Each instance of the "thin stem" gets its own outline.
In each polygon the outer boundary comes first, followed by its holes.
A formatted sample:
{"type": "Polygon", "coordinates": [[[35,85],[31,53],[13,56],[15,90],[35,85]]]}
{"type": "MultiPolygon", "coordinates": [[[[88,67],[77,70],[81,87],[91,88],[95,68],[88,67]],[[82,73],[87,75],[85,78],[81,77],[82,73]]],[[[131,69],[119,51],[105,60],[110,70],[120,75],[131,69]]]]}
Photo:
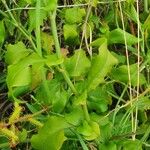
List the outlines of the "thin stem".
{"type": "Polygon", "coordinates": [[[82,104],[82,108],[85,116],[85,118],[88,123],[90,121],[90,117],[88,111],[87,104],[83,105],[82,104]]]}
{"type": "MultiPolygon", "coordinates": [[[[123,12],[121,4],[121,1],[119,0],[119,6],[121,18],[122,25],[124,33],[124,40],[125,44],[126,58],[127,62],[128,74],[128,79],[129,83],[128,81],[129,87],[129,91],[130,95],[129,98],[130,96],[130,101],[132,101],[132,96],[131,81],[131,74],[130,67],[129,56],[127,42],[127,38],[125,32],[125,28],[124,19],[123,12]]],[[[131,113],[132,123],[132,131],[134,131],[134,121],[133,112],[131,113]]],[[[132,108],[132,104],[131,102],[131,106],[132,108]]]]}
{"type": "MultiPolygon", "coordinates": [[[[58,39],[57,28],[55,19],[56,17],[56,10],[55,12],[51,13],[53,12],[50,12],[50,16],[51,24],[52,32],[54,40],[56,52],[58,57],[59,58],[63,57],[62,56],[60,48],[59,40],[58,39]]],[[[62,63],[60,66],[61,73],[63,74],[64,78],[70,87],[74,94],[77,94],[77,91],[74,86],[70,79],[68,74],[66,70],[65,69],[64,65],[62,63]]]]}
{"type": "Polygon", "coordinates": [[[40,10],[41,4],[41,0],[38,0],[36,3],[36,41],[37,47],[36,52],[37,50],[38,55],[42,57],[41,43],[41,39],[40,28],[40,12],[41,14],[40,10]]]}
{"type": "MultiPolygon", "coordinates": [[[[148,0],[144,0],[144,11],[148,13],[149,12],[148,7],[148,0]]],[[[137,1],[137,3],[138,3],[138,2],[137,1]]]]}
{"type": "Polygon", "coordinates": [[[3,3],[11,18],[14,23],[13,23],[17,28],[18,26],[18,28],[25,36],[30,42],[35,50],[36,50],[36,47],[33,41],[32,40],[32,39],[21,26],[16,20],[11,12],[12,11],[8,11],[10,10],[8,6],[7,5],[6,1],[4,0],[2,0],[2,4],[3,3]]]}
{"type": "MultiPolygon", "coordinates": [[[[136,98],[137,96],[137,102],[139,99],[139,91],[140,77],[140,29],[139,14],[139,7],[138,2],[140,1],[137,0],[137,6],[136,4],[137,10],[137,34],[138,38],[137,49],[138,56],[137,57],[137,93],[136,98]]],[[[137,119],[138,115],[138,106],[136,106],[135,120],[134,129],[134,133],[136,133],[137,127],[137,121],[138,117],[137,119]]],[[[136,134],[134,134],[133,138],[135,141],[136,135],[136,134]]]]}

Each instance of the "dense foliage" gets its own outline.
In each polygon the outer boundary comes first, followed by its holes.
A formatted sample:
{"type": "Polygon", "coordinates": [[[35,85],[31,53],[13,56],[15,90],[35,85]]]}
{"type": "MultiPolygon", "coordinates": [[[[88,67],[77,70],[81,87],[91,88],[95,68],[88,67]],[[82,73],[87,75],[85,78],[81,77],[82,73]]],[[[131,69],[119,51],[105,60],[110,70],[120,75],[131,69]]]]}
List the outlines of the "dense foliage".
{"type": "Polygon", "coordinates": [[[33,149],[42,150],[113,150],[150,150],[150,101],[149,97],[150,91],[150,18],[149,10],[150,6],[150,0],[85,0],[0,0],[0,112],[0,149],[5,150],[15,149],[19,150],[29,150],[33,149]]]}

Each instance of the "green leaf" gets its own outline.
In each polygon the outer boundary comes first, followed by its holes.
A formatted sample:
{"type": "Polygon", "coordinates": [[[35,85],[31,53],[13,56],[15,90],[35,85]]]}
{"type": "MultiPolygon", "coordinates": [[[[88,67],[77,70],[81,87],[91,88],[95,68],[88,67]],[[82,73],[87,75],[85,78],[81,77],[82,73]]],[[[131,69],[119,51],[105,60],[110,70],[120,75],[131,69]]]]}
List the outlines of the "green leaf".
{"type": "Polygon", "coordinates": [[[100,144],[99,149],[102,150],[117,150],[117,145],[113,142],[109,142],[105,144],[100,144]]]}
{"type": "Polygon", "coordinates": [[[83,137],[87,140],[93,140],[99,137],[100,135],[100,130],[99,126],[96,122],[90,121],[92,122],[83,121],[82,125],[80,125],[77,129],[78,132],[83,135],[83,137]]]}
{"type": "Polygon", "coordinates": [[[76,98],[75,99],[73,104],[76,106],[81,105],[86,105],[87,93],[86,89],[84,92],[81,92],[83,93],[76,98]]]}
{"type": "Polygon", "coordinates": [[[85,9],[81,8],[83,9],[77,8],[70,8],[66,10],[65,14],[65,18],[66,22],[70,24],[81,23],[83,19],[83,18],[86,14],[85,9]]]}
{"type": "Polygon", "coordinates": [[[47,55],[45,58],[45,62],[48,67],[54,66],[57,65],[62,64],[64,60],[63,57],[58,59],[57,55],[55,54],[51,54],[53,55],[47,55]]]}
{"type": "Polygon", "coordinates": [[[142,150],[143,148],[142,149],[142,145],[141,141],[137,140],[138,139],[134,140],[130,140],[126,139],[127,140],[121,141],[121,146],[122,144],[121,149],[124,150],[142,150]]]}
{"type": "Polygon", "coordinates": [[[84,118],[83,110],[81,108],[77,107],[75,108],[73,108],[71,112],[66,114],[65,113],[65,118],[68,123],[74,125],[74,126],[78,126],[84,118]]]}
{"type": "Polygon", "coordinates": [[[103,85],[105,86],[100,86],[98,87],[94,90],[89,93],[88,98],[88,105],[89,109],[94,110],[99,113],[101,113],[107,111],[108,107],[108,104],[111,104],[111,96],[109,96],[107,92],[108,90],[107,86],[103,85]]]}
{"type": "Polygon", "coordinates": [[[10,44],[7,46],[7,50],[5,56],[5,62],[10,65],[10,64],[14,64],[18,62],[22,59],[27,56],[32,52],[34,52],[30,49],[27,49],[24,44],[23,42],[19,42],[15,44],[14,45],[10,44]]]}
{"type": "Polygon", "coordinates": [[[64,108],[68,100],[68,95],[66,91],[61,87],[61,83],[57,80],[55,79],[51,79],[53,80],[43,82],[40,87],[36,90],[36,99],[41,103],[47,105],[51,104],[52,106],[52,110],[55,112],[61,112],[64,108]],[[48,89],[45,88],[45,84],[47,84],[48,88],[48,89]],[[43,94],[44,93],[46,94],[43,94]]]}
{"type": "MultiPolygon", "coordinates": [[[[30,10],[28,11],[29,17],[28,21],[30,22],[28,22],[29,26],[28,31],[31,32],[36,28],[36,20],[35,22],[36,14],[36,10],[30,10]]],[[[42,27],[43,23],[44,18],[46,20],[47,15],[46,11],[41,9],[40,12],[40,19],[39,17],[40,21],[40,24],[42,27]]]]}
{"type": "MultiPolygon", "coordinates": [[[[124,35],[124,31],[122,29],[118,28],[116,29],[115,29],[111,31],[110,32],[108,36],[108,42],[109,44],[113,44],[118,43],[125,44],[124,35]]],[[[125,36],[127,41],[127,45],[133,45],[137,43],[138,42],[138,38],[131,34],[125,31],[125,36]]],[[[141,42],[141,39],[140,40],[141,42]]]]}
{"type": "Polygon", "coordinates": [[[48,118],[48,120],[40,130],[39,128],[38,134],[32,136],[31,141],[32,147],[38,150],[59,150],[61,147],[63,143],[66,139],[66,137],[64,135],[64,128],[67,128],[68,126],[68,125],[62,117],[61,117],[52,116],[48,118]]]}
{"type": "Polygon", "coordinates": [[[32,53],[32,54],[15,64],[11,65],[8,66],[8,71],[6,80],[9,90],[12,90],[13,87],[24,86],[29,85],[31,82],[31,75],[32,67],[30,67],[34,64],[39,63],[43,63],[44,65],[45,60],[41,58],[38,54],[34,53],[32,53]]]}
{"type": "Polygon", "coordinates": [[[28,130],[24,129],[20,132],[19,133],[19,141],[21,142],[25,142],[27,137],[27,131],[28,130]]]}
{"type": "Polygon", "coordinates": [[[90,68],[91,64],[89,60],[86,56],[85,52],[81,49],[80,50],[76,50],[74,55],[72,57],[68,58],[65,59],[64,63],[65,67],[68,72],[70,76],[74,77],[78,77],[84,75],[85,75],[89,68],[90,68]]]}
{"type": "Polygon", "coordinates": [[[52,52],[54,43],[53,38],[52,36],[47,33],[43,32],[42,31],[41,36],[42,46],[46,53],[46,54],[50,54],[52,52]]]}
{"type": "Polygon", "coordinates": [[[5,30],[4,21],[2,21],[4,20],[0,21],[0,45],[3,44],[3,43],[5,39],[5,30]]]}
{"type": "Polygon", "coordinates": [[[50,11],[54,11],[57,7],[57,0],[44,0],[45,8],[45,10],[50,11]]]}
{"type": "Polygon", "coordinates": [[[67,44],[72,45],[77,45],[79,42],[79,35],[77,29],[77,25],[73,24],[74,25],[66,24],[63,26],[64,38],[67,44]]]}
{"type": "MultiPolygon", "coordinates": [[[[127,83],[129,82],[128,73],[128,67],[127,65],[123,65],[117,68],[114,68],[111,73],[112,78],[118,81],[125,82],[123,83],[127,83]]],[[[131,81],[131,85],[136,86],[137,86],[137,69],[138,71],[137,67],[137,64],[134,64],[130,65],[130,67],[131,81]]],[[[140,85],[142,85],[146,83],[146,80],[143,74],[141,72],[140,74],[140,79],[139,77],[140,81],[140,85]]]]}
{"type": "Polygon", "coordinates": [[[104,82],[104,79],[111,70],[114,65],[118,63],[118,60],[108,51],[107,46],[107,41],[104,37],[103,39],[102,37],[101,42],[102,43],[99,49],[99,54],[93,58],[91,66],[91,68],[88,74],[87,85],[88,90],[91,90],[96,88],[99,84],[104,82]]]}
{"type": "Polygon", "coordinates": [[[6,80],[9,87],[25,86],[30,84],[31,82],[31,69],[30,67],[25,65],[21,63],[20,64],[12,65],[11,64],[8,68],[8,73],[7,78],[6,80]]]}

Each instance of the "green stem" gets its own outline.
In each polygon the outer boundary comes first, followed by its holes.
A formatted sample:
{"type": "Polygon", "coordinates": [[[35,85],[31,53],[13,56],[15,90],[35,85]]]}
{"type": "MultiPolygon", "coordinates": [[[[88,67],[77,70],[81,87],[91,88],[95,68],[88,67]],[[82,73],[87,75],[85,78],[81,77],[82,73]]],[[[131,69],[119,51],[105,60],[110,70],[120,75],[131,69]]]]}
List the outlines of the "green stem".
{"type": "Polygon", "coordinates": [[[90,118],[87,107],[87,104],[83,105],[82,104],[82,108],[85,116],[86,121],[89,122],[90,120],[90,118]]]}
{"type": "Polygon", "coordinates": [[[149,12],[148,9],[148,0],[144,0],[144,11],[148,13],[149,12]]]}
{"type": "MultiPolygon", "coordinates": [[[[54,39],[55,47],[58,58],[61,58],[62,56],[59,42],[58,38],[57,29],[55,18],[56,18],[56,11],[52,12],[54,13],[50,12],[50,15],[51,25],[53,37],[54,39]]],[[[77,94],[77,91],[74,86],[70,79],[68,74],[66,70],[65,69],[64,65],[62,64],[61,63],[60,67],[62,71],[61,71],[64,77],[64,78],[72,90],[74,94],[77,94]]]]}
{"type": "Polygon", "coordinates": [[[38,0],[36,3],[36,39],[37,49],[36,50],[40,57],[41,56],[42,57],[41,43],[41,39],[40,26],[40,12],[41,14],[40,10],[41,4],[41,0],[38,0]]]}
{"type": "MultiPolygon", "coordinates": [[[[63,57],[62,56],[60,48],[59,40],[58,39],[57,28],[55,18],[56,20],[56,10],[55,12],[51,13],[53,12],[50,13],[51,27],[54,40],[56,52],[58,57],[59,58],[63,57]]],[[[64,65],[62,63],[60,66],[60,70],[62,70],[61,73],[63,74],[64,78],[73,92],[73,93],[77,95],[78,94],[76,89],[71,81],[67,72],[65,69],[64,65]]],[[[88,121],[90,121],[90,117],[88,111],[87,106],[86,104],[82,106],[83,111],[85,115],[85,119],[88,121]]]]}

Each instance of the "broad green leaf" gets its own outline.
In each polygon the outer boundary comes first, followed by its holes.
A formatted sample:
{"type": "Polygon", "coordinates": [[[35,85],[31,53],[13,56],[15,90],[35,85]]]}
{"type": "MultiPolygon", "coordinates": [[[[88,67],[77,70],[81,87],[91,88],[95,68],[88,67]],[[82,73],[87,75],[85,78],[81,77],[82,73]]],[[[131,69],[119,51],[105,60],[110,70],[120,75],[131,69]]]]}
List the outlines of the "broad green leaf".
{"type": "Polygon", "coordinates": [[[62,64],[64,60],[63,57],[58,59],[58,56],[55,54],[51,54],[53,55],[47,55],[45,58],[45,62],[48,67],[54,66],[57,65],[62,64]]]}
{"type": "Polygon", "coordinates": [[[31,89],[35,89],[42,81],[43,77],[44,65],[43,63],[37,63],[32,65],[32,70],[31,75],[32,73],[31,78],[32,82],[31,85],[31,89]]]}
{"type": "Polygon", "coordinates": [[[83,20],[83,18],[86,14],[85,9],[81,8],[70,8],[66,10],[65,14],[65,18],[66,22],[70,24],[81,23],[83,20]]]}
{"type": "MultiPolygon", "coordinates": [[[[33,31],[36,27],[36,20],[35,22],[36,16],[36,10],[30,10],[28,11],[29,17],[28,22],[29,26],[28,31],[31,32],[32,32],[32,29],[33,31]]],[[[40,22],[41,27],[43,24],[43,20],[46,19],[47,15],[46,11],[41,9],[40,14],[40,19],[39,17],[40,21],[40,22]]]]}
{"type": "Polygon", "coordinates": [[[86,89],[84,92],[81,92],[83,93],[76,98],[75,99],[73,104],[76,106],[81,105],[86,105],[87,93],[86,89]]]}
{"type": "Polygon", "coordinates": [[[142,145],[141,141],[137,140],[138,139],[134,140],[130,140],[126,139],[126,140],[120,142],[121,146],[121,149],[124,150],[142,150],[143,148],[142,149],[142,145]]]}
{"type": "Polygon", "coordinates": [[[52,110],[55,112],[61,112],[64,108],[68,100],[68,95],[66,91],[61,87],[61,83],[57,80],[55,79],[51,79],[53,80],[43,82],[40,87],[36,90],[36,99],[41,103],[46,105],[51,104],[52,106],[52,110]],[[48,90],[47,88],[48,86],[48,90]],[[44,93],[46,94],[43,94],[44,93]]]}
{"type": "Polygon", "coordinates": [[[88,105],[89,109],[94,110],[99,113],[101,113],[107,111],[109,103],[110,105],[111,103],[111,96],[109,96],[107,92],[108,90],[109,89],[105,86],[100,86],[98,87],[94,90],[90,92],[89,91],[88,100],[88,105]]]}
{"type": "Polygon", "coordinates": [[[101,135],[99,139],[101,142],[105,142],[108,141],[108,138],[109,140],[112,135],[113,128],[112,123],[108,122],[107,124],[103,125],[103,123],[100,123],[100,127],[101,135]]]}
{"type": "Polygon", "coordinates": [[[30,67],[25,65],[26,66],[22,66],[25,64],[19,63],[21,64],[11,65],[8,67],[8,73],[7,78],[6,80],[9,87],[25,86],[30,84],[31,82],[31,69],[30,67]]]}
{"type": "Polygon", "coordinates": [[[54,11],[57,7],[57,0],[44,0],[45,8],[47,11],[54,11]]]}
{"type": "MultiPolygon", "coordinates": [[[[113,44],[118,43],[125,44],[124,31],[122,29],[118,28],[116,29],[115,29],[111,31],[110,32],[108,35],[108,44],[113,44]]],[[[125,36],[127,41],[127,45],[133,45],[137,43],[138,42],[138,38],[131,34],[125,31],[125,36]]],[[[141,42],[141,39],[140,40],[141,42]]]]}
{"type": "Polygon", "coordinates": [[[83,109],[82,111],[81,107],[75,107],[77,108],[73,108],[73,110],[69,113],[65,114],[65,118],[68,123],[74,125],[74,126],[78,126],[81,122],[81,120],[82,122],[84,118],[83,109]]]}
{"type": "Polygon", "coordinates": [[[53,38],[52,36],[45,32],[42,32],[41,35],[42,46],[46,53],[46,54],[50,54],[52,52],[54,43],[53,38]]]}
{"type": "Polygon", "coordinates": [[[81,49],[80,50],[76,50],[74,55],[69,58],[66,58],[64,62],[65,67],[68,72],[70,76],[74,77],[78,77],[82,75],[86,75],[85,74],[88,70],[89,69],[91,64],[90,63],[89,59],[86,56],[85,52],[81,49]]]}
{"type": "Polygon", "coordinates": [[[6,81],[9,89],[12,89],[14,87],[21,86],[25,86],[30,84],[31,82],[31,72],[32,68],[31,66],[36,63],[43,63],[46,61],[37,55],[39,54],[34,53],[33,52],[30,56],[26,57],[22,60],[15,64],[11,65],[8,66],[8,71],[6,81]]]}
{"type": "Polygon", "coordinates": [[[0,21],[0,45],[3,44],[3,43],[5,39],[5,30],[4,21],[2,21],[4,20],[0,21]]]}
{"type": "Polygon", "coordinates": [[[100,135],[100,130],[99,126],[96,122],[90,121],[91,122],[84,121],[83,122],[77,129],[78,132],[82,135],[83,135],[83,136],[85,139],[91,141],[89,140],[93,140],[99,137],[100,135]]]}
{"type": "Polygon", "coordinates": [[[24,42],[19,42],[15,44],[14,45],[10,44],[7,46],[7,50],[5,56],[5,62],[10,65],[10,64],[14,64],[18,62],[25,57],[29,55],[32,51],[31,49],[27,49],[23,43],[24,42]]]}
{"type": "Polygon", "coordinates": [[[67,44],[71,45],[75,45],[79,43],[79,35],[77,30],[77,26],[75,24],[71,25],[70,24],[66,24],[63,26],[64,38],[67,44]]]}
{"type": "Polygon", "coordinates": [[[91,68],[88,74],[87,85],[88,90],[91,90],[96,88],[99,84],[104,82],[104,79],[111,70],[114,65],[118,63],[118,60],[108,51],[107,46],[107,40],[104,38],[101,39],[102,43],[99,49],[99,54],[93,58],[91,66],[91,68]]]}
{"type": "Polygon", "coordinates": [[[63,143],[66,139],[66,137],[64,135],[64,128],[67,128],[68,126],[69,125],[65,122],[64,118],[60,117],[52,116],[50,117],[49,117],[47,121],[41,129],[39,129],[38,134],[32,136],[31,141],[32,147],[38,150],[59,150],[61,147],[63,143]]]}
{"type": "MultiPolygon", "coordinates": [[[[112,78],[119,81],[126,83],[130,82],[129,81],[128,73],[128,69],[127,65],[123,65],[117,68],[114,68],[111,73],[112,78]]],[[[131,65],[130,66],[131,82],[132,85],[135,86],[137,85],[137,64],[133,64],[131,65]]],[[[140,76],[139,81],[140,79],[140,85],[142,85],[146,83],[146,80],[143,74],[141,73],[140,72],[140,76]]]]}
{"type": "Polygon", "coordinates": [[[117,150],[117,145],[113,142],[109,142],[105,144],[100,144],[99,149],[102,150],[117,150]]]}

